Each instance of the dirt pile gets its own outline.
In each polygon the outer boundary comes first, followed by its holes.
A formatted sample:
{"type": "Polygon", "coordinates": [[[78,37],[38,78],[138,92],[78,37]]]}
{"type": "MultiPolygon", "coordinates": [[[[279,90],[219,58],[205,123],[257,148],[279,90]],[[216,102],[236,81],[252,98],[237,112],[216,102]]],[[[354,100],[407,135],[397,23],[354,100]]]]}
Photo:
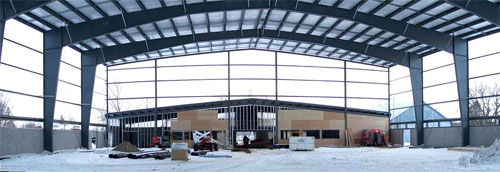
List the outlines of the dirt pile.
{"type": "Polygon", "coordinates": [[[140,150],[134,145],[127,141],[121,143],[113,149],[113,151],[128,152],[140,152],[140,150]]]}
{"type": "Polygon", "coordinates": [[[497,138],[493,144],[489,147],[486,148],[482,147],[476,150],[473,155],[472,157],[468,156],[464,156],[460,157],[459,161],[459,165],[469,166],[471,164],[492,163],[500,163],[500,138],[497,138]]]}

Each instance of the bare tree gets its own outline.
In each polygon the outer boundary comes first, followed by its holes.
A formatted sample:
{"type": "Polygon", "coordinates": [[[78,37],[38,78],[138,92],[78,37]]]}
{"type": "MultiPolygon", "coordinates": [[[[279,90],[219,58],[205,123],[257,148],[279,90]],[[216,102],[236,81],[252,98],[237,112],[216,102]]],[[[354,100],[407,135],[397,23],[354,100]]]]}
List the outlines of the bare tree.
{"type": "MultiPolygon", "coordinates": [[[[9,100],[7,96],[2,93],[0,93],[0,115],[3,116],[11,116],[12,114],[12,108],[9,104],[9,100]]],[[[1,119],[0,117],[0,127],[4,127],[15,128],[15,125],[13,120],[7,119],[1,119]]]]}
{"type": "Polygon", "coordinates": [[[111,84],[110,88],[109,86],[110,95],[110,99],[112,100],[108,100],[108,102],[112,111],[117,112],[125,111],[129,109],[129,104],[127,100],[119,100],[121,97],[122,89],[121,91],[121,86],[118,84],[111,84]]]}
{"type": "MultiPolygon", "coordinates": [[[[494,96],[496,95],[500,95],[500,87],[496,82],[493,86],[486,85],[481,83],[477,85],[472,89],[470,91],[470,97],[484,97],[486,98],[469,99],[469,106],[470,116],[473,117],[498,116],[500,116],[500,96],[494,96]],[[492,97],[485,97],[490,96],[492,97]]],[[[492,124],[496,124],[496,120],[492,119],[487,120],[480,120],[480,125],[485,123],[490,125],[492,124]]],[[[476,122],[472,124],[476,124],[476,122]]]]}

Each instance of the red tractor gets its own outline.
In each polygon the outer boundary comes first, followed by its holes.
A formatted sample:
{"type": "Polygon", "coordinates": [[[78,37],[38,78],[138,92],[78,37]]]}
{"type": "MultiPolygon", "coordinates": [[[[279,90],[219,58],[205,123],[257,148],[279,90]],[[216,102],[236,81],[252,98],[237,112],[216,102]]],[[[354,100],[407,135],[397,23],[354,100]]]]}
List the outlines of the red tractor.
{"type": "Polygon", "coordinates": [[[378,129],[366,129],[362,130],[362,145],[365,146],[387,146],[386,142],[386,138],[385,134],[382,130],[378,129]]]}

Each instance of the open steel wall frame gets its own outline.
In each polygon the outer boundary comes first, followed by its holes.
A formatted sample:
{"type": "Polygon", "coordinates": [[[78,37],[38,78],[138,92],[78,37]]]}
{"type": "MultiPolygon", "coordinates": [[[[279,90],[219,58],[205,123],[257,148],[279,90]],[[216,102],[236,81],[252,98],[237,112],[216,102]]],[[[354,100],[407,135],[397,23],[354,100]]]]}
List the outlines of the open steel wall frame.
{"type": "MultiPolygon", "coordinates": [[[[86,56],[93,56],[98,63],[115,64],[120,58],[122,62],[139,61],[142,53],[148,58],[154,58],[150,53],[156,53],[157,57],[176,56],[172,50],[168,56],[160,51],[167,48],[162,43],[174,40],[181,40],[186,53],[185,45],[195,43],[198,49],[199,41],[212,41],[252,37],[252,43],[257,44],[260,38],[271,38],[275,40],[289,40],[301,43],[312,43],[326,47],[334,47],[353,52],[348,59],[386,67],[396,65],[410,66],[407,56],[424,56],[442,50],[454,54],[463,130],[465,139],[467,135],[467,109],[463,102],[467,90],[466,72],[467,63],[463,63],[463,52],[467,48],[466,41],[499,32],[499,16],[500,6],[497,1],[467,1],[453,0],[439,1],[416,10],[412,8],[422,1],[403,4],[388,3],[375,0],[361,1],[351,5],[349,1],[340,0],[327,5],[317,1],[312,2],[264,0],[260,1],[228,1],[195,3],[188,0],[182,0],[178,5],[170,6],[163,2],[159,8],[145,7],[142,1],[136,1],[141,10],[132,12],[127,6],[123,7],[118,1],[111,1],[120,11],[120,15],[113,14],[101,4],[86,0],[83,6],[63,0],[17,1],[2,0],[0,7],[2,15],[0,31],[2,35],[6,19],[15,19],[44,33],[44,119],[45,150],[52,151],[51,134],[61,52],[62,47],[69,46],[81,52],[86,56]],[[181,36],[175,26],[176,38],[166,38],[157,25],[158,21],[168,19],[174,24],[171,18],[187,16],[193,34],[195,29],[192,23],[190,15],[223,11],[225,15],[228,10],[247,10],[250,9],[259,9],[261,14],[266,9],[265,21],[258,21],[255,28],[245,30],[242,26],[243,19],[240,23],[240,28],[236,31],[225,31],[227,22],[224,17],[224,33],[213,32],[181,36]],[[331,18],[356,22],[333,38],[327,37],[328,33],[316,36],[310,31],[306,34],[283,31],[279,30],[286,24],[284,16],[278,30],[267,29],[268,19],[272,11],[285,11],[287,17],[291,12],[320,16],[324,19],[331,18]],[[160,38],[154,40],[140,28],[146,24],[153,24],[160,38]],[[368,28],[358,32],[352,31],[358,24],[381,30],[378,34],[366,35],[368,28]],[[91,6],[102,17],[91,17],[80,9],[91,6]],[[140,32],[144,41],[136,40],[125,29],[134,28],[140,32]],[[118,32],[127,39],[129,43],[120,42],[112,33],[118,32]],[[455,6],[432,14],[428,11],[450,5],[455,6]],[[397,15],[402,15],[406,9],[413,13],[398,20],[397,15]],[[431,17],[422,21],[412,20],[423,14],[431,17]],[[367,11],[362,11],[369,3],[379,3],[367,11]],[[384,11],[385,7],[391,5],[397,7],[395,11],[384,11]],[[459,21],[478,16],[479,19],[464,23],[459,21]],[[75,14],[76,18],[60,15],[66,12],[75,14]],[[363,41],[356,41],[352,39],[366,36],[370,37],[363,41]],[[355,33],[352,38],[341,38],[349,33],[355,33]],[[430,24],[442,19],[448,16],[441,24],[430,24]],[[467,11],[461,15],[452,16],[460,10],[467,11]],[[56,22],[48,20],[55,16],[56,22]],[[62,5],[62,10],[53,4],[62,5]],[[372,42],[378,38],[382,41],[372,42]],[[393,36],[381,37],[386,34],[393,36]],[[453,39],[453,44],[448,43],[453,39]]],[[[323,50],[313,54],[326,57],[334,57],[335,49],[324,54],[323,50]]],[[[338,22],[326,31],[338,30],[338,22]]],[[[317,21],[312,28],[316,28],[321,24],[317,21]]],[[[297,25],[301,25],[305,16],[297,25]]],[[[310,55],[309,48],[305,53],[310,55]]],[[[292,30],[297,31],[298,26],[292,30]]]]}

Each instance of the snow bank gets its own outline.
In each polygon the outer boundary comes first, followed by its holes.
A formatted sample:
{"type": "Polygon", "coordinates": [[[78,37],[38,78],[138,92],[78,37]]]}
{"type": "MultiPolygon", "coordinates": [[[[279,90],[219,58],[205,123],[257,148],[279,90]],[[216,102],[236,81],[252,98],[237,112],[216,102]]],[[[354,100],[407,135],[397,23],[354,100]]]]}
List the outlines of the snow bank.
{"type": "Polygon", "coordinates": [[[500,138],[497,138],[493,144],[490,147],[486,148],[482,147],[476,150],[472,156],[473,157],[467,156],[461,156],[459,159],[459,165],[468,166],[471,164],[492,163],[500,163],[500,138]]]}

